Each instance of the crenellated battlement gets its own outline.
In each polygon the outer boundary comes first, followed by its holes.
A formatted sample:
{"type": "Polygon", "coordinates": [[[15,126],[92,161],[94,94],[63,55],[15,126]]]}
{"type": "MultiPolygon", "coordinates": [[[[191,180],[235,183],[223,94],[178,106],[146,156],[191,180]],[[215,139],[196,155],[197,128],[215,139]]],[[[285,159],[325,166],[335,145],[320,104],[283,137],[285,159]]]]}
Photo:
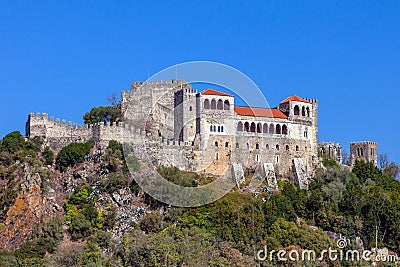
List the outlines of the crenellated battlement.
{"type": "Polygon", "coordinates": [[[305,98],[305,100],[313,104],[317,104],[318,103],[318,99],[313,99],[305,98]]]}
{"type": "Polygon", "coordinates": [[[171,79],[173,80],[165,80],[153,81],[149,80],[145,81],[135,81],[131,83],[132,89],[137,88],[142,86],[146,86],[157,87],[155,86],[165,87],[166,85],[170,86],[172,85],[172,86],[184,84],[190,84],[185,81],[181,80],[177,80],[171,79]]]}
{"type": "Polygon", "coordinates": [[[39,124],[55,126],[61,127],[65,127],[73,129],[89,129],[91,125],[83,124],[85,125],[70,122],[69,120],[68,122],[64,119],[56,118],[53,116],[49,117],[47,113],[36,113],[36,116],[33,112],[31,113],[30,113],[28,117],[28,122],[29,120],[31,124],[39,124]]]}
{"type": "Polygon", "coordinates": [[[30,113],[26,125],[26,136],[31,138],[36,137],[40,137],[44,139],[46,144],[53,148],[55,150],[59,150],[64,146],[72,142],[85,142],[91,140],[93,140],[101,146],[107,146],[109,140],[114,140],[122,142],[127,139],[146,135],[145,129],[135,128],[133,125],[122,122],[101,122],[94,124],[85,124],[83,125],[75,123],[51,116],[49,117],[47,113],[30,113]]]}
{"type": "Polygon", "coordinates": [[[145,88],[145,89],[149,88],[153,89],[160,88],[172,88],[180,86],[189,87],[191,87],[191,84],[190,84],[185,81],[181,80],[175,80],[171,79],[173,80],[152,81],[136,81],[131,83],[131,91],[135,91],[140,88],[145,88]]]}
{"type": "Polygon", "coordinates": [[[360,142],[352,142],[349,144],[354,145],[364,145],[377,146],[378,144],[377,142],[369,141],[362,141],[360,142]]]}

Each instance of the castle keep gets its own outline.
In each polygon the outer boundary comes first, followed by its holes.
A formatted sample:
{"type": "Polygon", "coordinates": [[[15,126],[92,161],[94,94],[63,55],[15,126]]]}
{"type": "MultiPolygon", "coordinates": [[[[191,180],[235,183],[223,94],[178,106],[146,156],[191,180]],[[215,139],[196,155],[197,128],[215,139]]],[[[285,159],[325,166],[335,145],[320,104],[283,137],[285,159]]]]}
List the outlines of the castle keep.
{"type": "MultiPolygon", "coordinates": [[[[209,89],[198,92],[192,88],[192,85],[183,81],[172,80],[168,81],[133,82],[131,90],[121,92],[121,102],[124,115],[123,122],[100,123],[92,125],[78,126],[64,120],[49,118],[47,114],[30,114],[26,126],[26,135],[31,138],[38,136],[44,138],[46,144],[57,151],[71,142],[82,142],[92,139],[101,147],[107,146],[109,140],[130,143],[134,146],[145,146],[138,149],[149,156],[158,165],[174,165],[183,170],[196,171],[218,175],[232,169],[234,176],[238,173],[243,176],[244,170],[255,170],[260,166],[271,185],[276,184],[276,177],[288,179],[295,182],[302,188],[307,188],[307,179],[319,165],[318,148],[318,100],[306,99],[294,95],[284,99],[276,108],[237,106],[233,95],[209,89]],[[140,141],[145,138],[146,142],[140,141]]],[[[339,155],[336,149],[331,155],[339,155]]],[[[240,181],[243,177],[234,177],[240,181]]]]}

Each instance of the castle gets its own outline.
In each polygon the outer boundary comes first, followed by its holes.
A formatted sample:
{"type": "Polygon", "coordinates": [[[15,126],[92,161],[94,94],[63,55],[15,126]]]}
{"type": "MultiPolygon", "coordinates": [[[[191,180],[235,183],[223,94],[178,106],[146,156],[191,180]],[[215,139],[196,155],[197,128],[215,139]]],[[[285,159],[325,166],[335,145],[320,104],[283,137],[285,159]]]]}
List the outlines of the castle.
{"type": "MultiPolygon", "coordinates": [[[[81,142],[93,139],[99,147],[106,147],[110,139],[131,144],[138,147],[141,153],[148,154],[156,165],[174,165],[183,170],[196,171],[220,175],[231,168],[236,179],[243,179],[244,170],[256,170],[260,165],[265,175],[272,185],[276,185],[276,178],[286,178],[296,183],[302,188],[307,188],[309,178],[320,164],[319,155],[332,157],[341,162],[341,150],[327,153],[318,142],[318,101],[313,99],[305,99],[294,95],[287,98],[274,108],[250,107],[235,105],[235,96],[210,89],[199,92],[193,89],[191,84],[177,80],[167,81],[133,82],[131,90],[121,92],[121,104],[124,115],[123,122],[114,122],[80,126],[52,117],[48,118],[47,114],[30,114],[26,126],[26,136],[30,138],[38,136],[43,138],[52,149],[57,150],[72,142],[81,142]]],[[[371,142],[366,146],[355,143],[351,145],[358,152],[355,158],[376,161],[377,145],[371,142]],[[366,155],[367,150],[372,152],[366,155]]]]}

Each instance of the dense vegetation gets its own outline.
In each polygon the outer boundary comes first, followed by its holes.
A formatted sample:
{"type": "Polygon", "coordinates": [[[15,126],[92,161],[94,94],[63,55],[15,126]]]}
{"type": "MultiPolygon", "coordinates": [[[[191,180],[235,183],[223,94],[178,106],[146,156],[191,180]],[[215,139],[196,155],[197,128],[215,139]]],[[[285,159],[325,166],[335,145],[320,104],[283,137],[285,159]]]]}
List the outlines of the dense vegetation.
{"type": "MultiPolygon", "coordinates": [[[[327,236],[327,231],[341,234],[352,240],[360,236],[365,248],[386,247],[400,254],[400,183],[386,171],[382,171],[370,163],[356,162],[352,171],[327,158],[323,160],[324,167],[318,170],[308,190],[301,190],[288,182],[279,181],[280,191],[271,195],[266,189],[257,194],[242,193],[237,190],[210,205],[194,208],[184,208],[168,207],[156,201],[140,190],[128,171],[128,165],[138,175],[142,175],[139,160],[133,156],[124,157],[122,144],[111,140],[108,147],[97,163],[99,174],[91,183],[83,180],[65,200],[63,216],[49,218],[33,232],[29,239],[14,253],[0,251],[0,266],[255,266],[254,253],[265,246],[272,250],[292,248],[312,249],[319,252],[330,247],[335,247],[335,242],[327,236]],[[106,203],[103,209],[99,204],[99,196],[105,194],[113,198],[122,190],[128,190],[137,202],[152,208],[138,216],[137,224],[132,222],[132,231],[125,232],[121,239],[115,238],[115,224],[120,219],[117,215],[115,202],[106,203]],[[67,236],[69,241],[60,246],[67,236]]],[[[62,149],[54,162],[54,155],[50,148],[43,147],[41,140],[25,140],[17,131],[5,136],[0,144],[0,181],[4,184],[16,183],[12,186],[0,186],[0,223],[4,221],[7,210],[18,193],[17,179],[12,167],[16,160],[27,162],[35,166],[51,165],[63,170],[67,167],[82,163],[94,144],[72,144],[62,149]]],[[[182,171],[176,168],[160,167],[159,172],[167,179],[174,183],[186,186],[198,186],[208,182],[213,178],[182,171]]],[[[283,263],[274,262],[257,262],[264,266],[276,266],[283,263]]],[[[333,262],[325,262],[326,266],[334,266],[333,262]]],[[[340,266],[352,266],[343,261],[340,266]]]]}

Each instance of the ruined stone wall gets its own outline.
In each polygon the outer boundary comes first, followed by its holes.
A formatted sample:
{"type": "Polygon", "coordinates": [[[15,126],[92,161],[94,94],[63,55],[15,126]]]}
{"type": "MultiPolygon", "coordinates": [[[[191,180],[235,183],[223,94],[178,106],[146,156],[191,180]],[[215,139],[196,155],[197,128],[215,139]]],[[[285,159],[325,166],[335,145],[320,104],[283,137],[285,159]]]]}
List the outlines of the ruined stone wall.
{"type": "Polygon", "coordinates": [[[340,144],[335,142],[319,142],[318,145],[318,156],[321,157],[325,157],[336,160],[338,163],[342,164],[343,159],[342,158],[342,148],[340,144]]]}
{"type": "Polygon", "coordinates": [[[179,90],[186,89],[191,89],[191,85],[183,81],[175,80],[170,80],[166,81],[136,82],[132,82],[132,89],[128,91],[123,91],[121,96],[122,108],[124,115],[124,121],[132,125],[136,128],[144,129],[154,135],[158,135],[170,140],[174,139],[174,93],[179,90]]]}

